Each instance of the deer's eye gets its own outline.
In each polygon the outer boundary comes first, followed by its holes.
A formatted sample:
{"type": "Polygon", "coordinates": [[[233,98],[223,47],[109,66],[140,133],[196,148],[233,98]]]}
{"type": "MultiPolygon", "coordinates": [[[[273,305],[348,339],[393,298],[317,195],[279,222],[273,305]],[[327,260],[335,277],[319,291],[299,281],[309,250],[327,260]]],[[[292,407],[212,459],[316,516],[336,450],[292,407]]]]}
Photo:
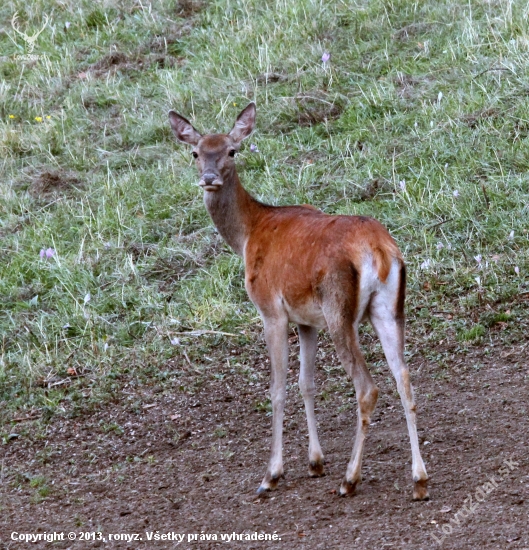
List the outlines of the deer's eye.
{"type": "Polygon", "coordinates": [[[229,154],[230,157],[234,157],[236,153],[236,151],[237,150],[233,149],[231,150],[230,150],[228,154],[229,154]]]}
{"type": "Polygon", "coordinates": [[[198,158],[198,152],[197,154],[194,150],[192,153],[192,155],[195,159],[198,158]]]}

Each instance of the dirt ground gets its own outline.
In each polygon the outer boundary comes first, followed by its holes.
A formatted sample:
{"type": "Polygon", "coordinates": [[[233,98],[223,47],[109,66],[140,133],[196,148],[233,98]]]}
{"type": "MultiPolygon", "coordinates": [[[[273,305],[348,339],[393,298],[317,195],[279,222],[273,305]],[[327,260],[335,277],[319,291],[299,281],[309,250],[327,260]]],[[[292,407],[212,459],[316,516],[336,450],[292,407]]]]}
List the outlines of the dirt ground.
{"type": "MultiPolygon", "coordinates": [[[[429,502],[412,502],[411,455],[403,410],[386,366],[373,370],[380,396],[366,445],[362,483],[355,496],[343,498],[336,495],[352,449],[356,413],[352,388],[339,368],[328,342],[320,354],[317,382],[320,393],[317,403],[320,439],[326,458],[326,476],[315,480],[307,476],[307,433],[302,399],[297,388],[296,341],[293,345],[284,438],[285,475],[277,490],[258,499],[255,492],[264,473],[269,452],[271,418],[267,410],[268,369],[262,346],[245,377],[233,368],[240,350],[227,350],[224,362],[214,360],[206,373],[188,368],[176,384],[136,387],[125,383],[114,402],[75,418],[56,418],[39,430],[32,428],[33,420],[22,421],[8,429],[25,434],[0,447],[1,481],[0,549],[45,548],[220,548],[403,548],[443,548],[448,549],[529,548],[529,448],[526,441],[529,428],[527,411],[529,348],[527,340],[507,349],[491,345],[471,348],[466,352],[454,352],[455,361],[441,372],[435,361],[412,357],[410,366],[416,391],[421,449],[431,480],[429,502]],[[63,541],[30,543],[10,540],[12,533],[54,532],[101,533],[106,541],[63,541]],[[221,542],[220,534],[250,534],[255,532],[279,536],[276,542],[241,541],[221,542]],[[147,541],[148,532],[185,534],[183,541],[147,541]],[[109,541],[109,535],[138,534],[142,541],[109,541]],[[219,537],[217,541],[188,541],[187,534],[200,534],[219,537]]],[[[177,363],[167,365],[168,370],[182,368],[177,363]]]]}

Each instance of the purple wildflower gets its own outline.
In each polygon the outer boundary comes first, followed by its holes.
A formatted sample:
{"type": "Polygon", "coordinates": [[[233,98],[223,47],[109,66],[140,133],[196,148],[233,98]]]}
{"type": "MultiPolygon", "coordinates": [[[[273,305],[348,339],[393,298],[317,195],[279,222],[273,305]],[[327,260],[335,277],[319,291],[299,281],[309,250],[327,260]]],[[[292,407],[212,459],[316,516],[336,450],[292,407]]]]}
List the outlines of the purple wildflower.
{"type": "Polygon", "coordinates": [[[325,65],[330,59],[330,53],[326,52],[324,52],[322,56],[321,60],[325,65]]]}
{"type": "Polygon", "coordinates": [[[257,145],[252,143],[250,146],[250,151],[253,152],[259,152],[257,145]]]}
{"type": "Polygon", "coordinates": [[[41,249],[39,253],[40,258],[43,259],[48,259],[52,258],[55,254],[55,250],[52,248],[49,248],[45,249],[41,249]]]}

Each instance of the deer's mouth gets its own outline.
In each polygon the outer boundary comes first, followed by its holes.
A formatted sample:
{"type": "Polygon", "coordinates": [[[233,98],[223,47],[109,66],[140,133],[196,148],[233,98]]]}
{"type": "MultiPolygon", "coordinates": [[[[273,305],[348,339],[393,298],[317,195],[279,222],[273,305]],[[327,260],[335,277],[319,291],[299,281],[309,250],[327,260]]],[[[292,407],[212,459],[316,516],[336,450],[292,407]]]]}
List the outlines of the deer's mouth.
{"type": "Polygon", "coordinates": [[[216,179],[212,181],[206,181],[203,179],[201,179],[198,184],[201,187],[206,191],[214,192],[219,190],[222,186],[223,185],[223,181],[222,180],[216,179]]]}

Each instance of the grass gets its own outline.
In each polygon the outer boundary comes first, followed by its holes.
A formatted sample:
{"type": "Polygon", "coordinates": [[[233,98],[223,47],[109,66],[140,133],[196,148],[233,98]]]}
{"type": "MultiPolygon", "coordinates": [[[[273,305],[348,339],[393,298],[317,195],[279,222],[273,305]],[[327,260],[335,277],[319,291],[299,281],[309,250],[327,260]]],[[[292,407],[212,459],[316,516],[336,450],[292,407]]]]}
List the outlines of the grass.
{"type": "Polygon", "coordinates": [[[405,254],[409,268],[408,318],[412,352],[428,355],[440,340],[455,342],[457,346],[486,345],[499,335],[506,345],[526,335],[529,256],[529,75],[526,62],[529,45],[526,4],[510,0],[457,2],[277,0],[271,4],[249,0],[123,2],[43,1],[31,4],[10,0],[1,5],[0,158],[0,414],[6,421],[14,416],[72,414],[116,397],[125,379],[140,384],[178,384],[178,370],[208,366],[205,356],[222,359],[225,348],[250,346],[261,324],[243,289],[243,266],[217,235],[204,209],[189,151],[173,141],[165,115],[171,107],[191,119],[202,131],[227,130],[240,110],[252,99],[258,103],[258,128],[252,139],[260,153],[251,153],[246,145],[238,160],[244,184],[258,198],[271,204],[310,203],[330,213],[365,214],[377,217],[390,229],[405,254]],[[51,19],[29,53],[28,43],[13,31],[10,21],[17,12],[19,29],[31,35],[41,29],[46,13],[51,19]],[[187,337],[178,333],[205,330],[237,334],[187,337]],[[40,250],[54,249],[52,258],[40,258],[40,250]],[[323,52],[331,52],[330,63],[321,63],[323,52]],[[176,362],[177,370],[165,368],[170,358],[176,362]]]}

